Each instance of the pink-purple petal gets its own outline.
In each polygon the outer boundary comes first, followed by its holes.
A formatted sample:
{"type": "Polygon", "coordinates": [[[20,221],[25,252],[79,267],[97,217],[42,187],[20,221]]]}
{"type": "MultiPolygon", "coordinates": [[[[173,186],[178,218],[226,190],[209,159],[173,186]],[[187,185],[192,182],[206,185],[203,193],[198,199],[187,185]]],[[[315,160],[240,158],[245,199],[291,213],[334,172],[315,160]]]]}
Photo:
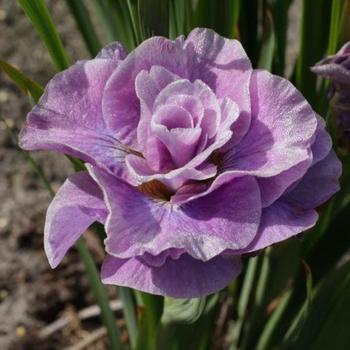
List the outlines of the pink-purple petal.
{"type": "Polygon", "coordinates": [[[50,264],[54,268],[60,263],[69,248],[71,248],[79,238],[92,223],[96,221],[104,223],[107,216],[107,210],[104,203],[101,190],[87,172],[78,172],[68,178],[59,190],[48,208],[46,218],[44,234],[44,245],[46,254],[50,264]]]}
{"type": "Polygon", "coordinates": [[[228,285],[238,274],[241,268],[240,260],[237,258],[226,258],[219,256],[205,262],[200,261],[193,258],[186,254],[183,254],[176,260],[168,258],[162,266],[157,267],[153,267],[147,264],[138,258],[122,259],[115,258],[111,256],[107,256],[103,265],[101,274],[102,280],[105,284],[110,284],[129,287],[149,293],[178,298],[190,298],[204,296],[219,291],[228,285]]]}
{"type": "Polygon", "coordinates": [[[79,62],[67,70],[58,74],[51,80],[37,106],[28,114],[26,124],[20,133],[19,142],[20,146],[27,150],[51,150],[65,153],[97,165],[121,176],[124,174],[123,167],[125,152],[121,144],[111,133],[106,126],[102,114],[101,104],[103,91],[107,80],[118,64],[117,60],[96,59],[89,61],[79,62]]]}
{"type": "Polygon", "coordinates": [[[161,66],[173,73],[182,76],[186,73],[187,68],[186,59],[183,49],[183,41],[181,38],[173,41],[160,37],[154,37],[145,41],[138,47],[130,53],[114,72],[108,82],[105,90],[102,105],[104,117],[108,126],[112,129],[119,140],[131,147],[139,148],[136,132],[140,117],[140,110],[139,101],[135,91],[135,80],[137,75],[143,70],[149,71],[152,66],[161,66]]]}
{"type": "Polygon", "coordinates": [[[112,42],[106,46],[97,54],[96,58],[106,59],[115,60],[123,60],[127,56],[127,52],[126,50],[121,43],[117,42],[112,42]]]}
{"type": "Polygon", "coordinates": [[[113,177],[89,166],[90,171],[103,190],[109,211],[106,227],[107,232],[106,249],[109,254],[119,258],[128,258],[146,253],[157,255],[170,248],[183,249],[194,258],[204,260],[209,260],[227,249],[242,249],[249,245],[255,236],[259,225],[261,209],[259,188],[254,178],[248,177],[237,179],[222,187],[204,198],[200,198],[183,206],[175,206],[165,202],[155,200],[113,177]]]}
{"type": "Polygon", "coordinates": [[[151,168],[149,166],[148,162],[144,159],[134,155],[128,155],[126,158],[126,162],[130,176],[137,184],[145,183],[153,180],[157,180],[162,182],[172,190],[176,190],[182,186],[182,185],[191,180],[195,180],[200,181],[212,178],[217,174],[217,169],[215,165],[210,163],[202,164],[199,162],[192,166],[187,165],[193,161],[180,168],[168,171],[167,173],[157,173],[151,168]]]}
{"type": "Polygon", "coordinates": [[[285,194],[284,198],[289,201],[296,203],[303,208],[311,209],[316,208],[325,202],[335,193],[340,189],[339,183],[339,179],[342,169],[341,164],[333,150],[332,149],[326,157],[312,166],[298,183],[294,186],[292,190],[285,194]]]}
{"type": "Polygon", "coordinates": [[[268,207],[263,209],[261,219],[259,230],[253,242],[246,248],[235,253],[237,254],[248,253],[260,250],[290,238],[314,226],[318,218],[318,215],[316,211],[312,209],[304,209],[296,205],[282,201],[278,201],[268,207]]]}
{"type": "Polygon", "coordinates": [[[235,149],[228,153],[225,160],[225,169],[231,169],[238,174],[254,175],[260,177],[271,177],[289,169],[297,164],[310,158],[309,147],[313,144],[317,123],[316,115],[304,98],[288,80],[273,75],[266,71],[257,70],[252,74],[251,85],[252,113],[252,122],[248,133],[235,149]]]}
{"type": "Polygon", "coordinates": [[[214,92],[218,98],[228,97],[238,105],[241,115],[236,124],[234,132],[236,136],[232,141],[233,144],[237,144],[249,129],[250,121],[250,113],[251,105],[249,89],[252,69],[251,63],[239,41],[227,39],[222,37],[210,29],[197,28],[192,31],[186,40],[185,45],[188,55],[192,56],[191,74],[190,80],[200,79],[208,85],[214,92]]]}

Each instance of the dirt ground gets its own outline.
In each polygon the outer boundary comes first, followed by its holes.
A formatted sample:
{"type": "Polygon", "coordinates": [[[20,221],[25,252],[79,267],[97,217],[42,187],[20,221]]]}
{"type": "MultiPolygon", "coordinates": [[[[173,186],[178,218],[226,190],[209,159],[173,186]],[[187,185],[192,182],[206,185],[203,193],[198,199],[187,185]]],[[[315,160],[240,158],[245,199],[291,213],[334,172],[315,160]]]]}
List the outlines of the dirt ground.
{"type": "MultiPolygon", "coordinates": [[[[76,310],[80,310],[94,303],[84,272],[84,267],[79,260],[78,253],[72,250],[64,260],[62,265],[52,272],[43,251],[43,228],[46,209],[51,198],[24,157],[15,147],[7,133],[4,124],[0,123],[0,288],[0,349],[32,350],[61,349],[78,342],[94,329],[101,326],[97,317],[81,324],[71,321],[69,326],[48,336],[39,336],[43,328],[64,315],[76,315],[76,310]]],[[[17,66],[32,78],[45,86],[54,73],[54,69],[47,52],[30,23],[14,0],[0,0],[0,57],[17,66]]],[[[4,75],[0,73],[0,112],[10,126],[17,130],[22,126],[26,115],[30,108],[28,100],[4,75]]],[[[64,1],[48,1],[50,11],[57,25],[65,46],[73,60],[89,57],[64,1]]],[[[41,164],[54,187],[58,188],[68,174],[74,172],[64,156],[39,152],[33,156],[41,164]]],[[[91,348],[95,349],[105,349],[105,344],[102,336],[102,341],[91,348]]],[[[112,299],[114,290],[110,289],[112,299]]],[[[101,255],[95,254],[97,260],[101,255]]]]}

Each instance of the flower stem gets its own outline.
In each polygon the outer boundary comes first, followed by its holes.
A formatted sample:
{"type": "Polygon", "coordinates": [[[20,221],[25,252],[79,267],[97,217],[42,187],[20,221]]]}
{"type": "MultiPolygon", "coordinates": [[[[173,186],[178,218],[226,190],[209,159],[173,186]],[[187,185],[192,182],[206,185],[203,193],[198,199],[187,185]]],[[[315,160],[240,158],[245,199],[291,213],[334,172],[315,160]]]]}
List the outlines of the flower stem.
{"type": "Polygon", "coordinates": [[[120,336],[119,332],[114,315],[109,305],[108,297],[105,289],[100,280],[99,274],[95,264],[91,256],[82,239],[79,239],[76,245],[82,260],[84,262],[91,287],[97,302],[100,308],[101,312],[101,317],[104,324],[107,330],[108,335],[110,343],[110,350],[116,350],[123,349],[123,346],[120,340],[120,336]]]}
{"type": "Polygon", "coordinates": [[[129,335],[130,343],[132,348],[134,348],[136,344],[137,334],[137,330],[136,307],[133,296],[133,293],[131,289],[124,287],[118,287],[118,295],[121,301],[122,301],[124,317],[125,317],[126,325],[129,335]]]}
{"type": "Polygon", "coordinates": [[[238,344],[243,327],[245,317],[249,300],[252,290],[254,279],[255,273],[257,268],[258,258],[254,257],[249,260],[242,288],[239,299],[237,313],[238,311],[238,318],[235,324],[233,337],[232,338],[232,344],[230,350],[238,349],[238,344]]]}

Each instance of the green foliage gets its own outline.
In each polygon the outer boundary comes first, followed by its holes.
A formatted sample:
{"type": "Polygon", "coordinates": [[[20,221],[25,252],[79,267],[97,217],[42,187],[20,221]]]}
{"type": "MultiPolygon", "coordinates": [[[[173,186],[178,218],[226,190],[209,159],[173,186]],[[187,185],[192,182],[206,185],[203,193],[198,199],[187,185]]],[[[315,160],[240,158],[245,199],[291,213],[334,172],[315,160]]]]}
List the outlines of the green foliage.
{"type": "Polygon", "coordinates": [[[251,60],[254,67],[256,67],[258,62],[258,51],[259,47],[258,32],[258,26],[259,0],[253,0],[247,1],[241,0],[239,22],[239,37],[248,55],[251,60]]]}
{"type": "Polygon", "coordinates": [[[236,27],[237,23],[240,4],[238,0],[223,0],[219,1],[213,0],[198,0],[197,2],[193,2],[197,5],[193,7],[194,13],[194,27],[204,27],[211,28],[223,36],[231,38],[236,36],[236,27]]]}
{"type": "Polygon", "coordinates": [[[8,76],[25,94],[30,95],[35,102],[39,102],[38,101],[43,92],[43,88],[20,71],[13,66],[6,62],[0,59],[0,68],[4,73],[8,75],[8,76]]]}
{"type": "Polygon", "coordinates": [[[67,4],[69,7],[71,12],[74,17],[81,34],[84,40],[86,46],[92,56],[96,56],[98,52],[99,52],[101,48],[101,44],[98,37],[94,27],[91,21],[90,15],[87,9],[84,4],[83,0],[66,0],[67,4]]]}
{"type": "Polygon", "coordinates": [[[143,38],[146,38],[157,35],[168,37],[169,35],[169,8],[170,2],[161,0],[138,0],[139,12],[140,20],[143,36],[142,34],[143,38]]]}
{"type": "Polygon", "coordinates": [[[327,40],[324,39],[328,37],[331,9],[331,0],[320,0],[316,5],[314,0],[303,0],[302,17],[300,43],[300,49],[297,61],[295,81],[296,85],[306,98],[313,106],[318,111],[320,111],[319,107],[321,102],[318,100],[316,86],[316,75],[310,71],[310,67],[320,60],[325,54],[327,46],[327,40]]]}
{"type": "Polygon", "coordinates": [[[156,349],[160,350],[164,349],[179,350],[186,348],[199,350],[210,349],[211,338],[210,333],[214,324],[214,317],[217,311],[219,296],[217,294],[205,298],[183,299],[174,299],[166,298],[165,301],[164,311],[161,320],[161,324],[158,332],[157,345],[156,349]]]}
{"type": "Polygon", "coordinates": [[[129,12],[127,5],[126,0],[91,0],[99,20],[103,27],[109,41],[120,41],[124,46],[130,50],[135,47],[137,38],[136,38],[132,27],[131,20],[129,12]]]}
{"type": "Polygon", "coordinates": [[[269,10],[267,8],[266,11],[264,21],[263,34],[259,59],[258,66],[260,68],[266,69],[271,71],[272,67],[275,50],[276,44],[275,31],[274,27],[273,18],[269,10]]]}
{"type": "Polygon", "coordinates": [[[70,63],[60,38],[57,33],[55,26],[50,16],[47,8],[45,4],[44,0],[37,0],[33,1],[29,0],[18,0],[18,2],[32,23],[42,40],[48,50],[49,53],[54,64],[58,70],[62,70],[67,68],[70,63]]]}
{"type": "Polygon", "coordinates": [[[131,289],[124,287],[118,287],[118,295],[123,305],[123,311],[130,340],[130,344],[133,349],[136,345],[137,333],[137,324],[136,309],[136,305],[133,293],[131,289]]]}
{"type": "Polygon", "coordinates": [[[306,302],[300,312],[283,342],[283,349],[308,349],[313,350],[333,348],[339,350],[347,350],[350,343],[350,334],[348,329],[350,321],[350,263],[348,262],[341,267],[329,273],[319,284],[315,290],[312,297],[313,301],[311,307],[306,302]],[[306,308],[308,312],[304,315],[306,308]]]}
{"type": "Polygon", "coordinates": [[[156,345],[156,341],[158,329],[160,321],[163,311],[163,304],[164,302],[162,297],[148,294],[141,292],[137,292],[140,296],[140,300],[142,303],[142,314],[139,323],[138,334],[136,342],[136,350],[154,350],[156,345]]]}

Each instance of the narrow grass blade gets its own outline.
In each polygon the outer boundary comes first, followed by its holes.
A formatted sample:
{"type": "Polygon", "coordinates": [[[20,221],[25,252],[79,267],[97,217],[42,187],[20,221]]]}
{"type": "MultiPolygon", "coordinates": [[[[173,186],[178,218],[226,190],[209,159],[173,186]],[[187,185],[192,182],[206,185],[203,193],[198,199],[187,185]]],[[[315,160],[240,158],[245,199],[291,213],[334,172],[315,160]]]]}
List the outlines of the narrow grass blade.
{"type": "Polygon", "coordinates": [[[288,19],[288,13],[292,0],[266,0],[266,4],[265,8],[271,12],[273,25],[274,25],[275,41],[275,47],[273,63],[273,67],[272,71],[277,74],[283,76],[284,74],[286,54],[287,39],[288,19]]]}
{"type": "Polygon", "coordinates": [[[18,0],[19,5],[21,6],[27,16],[31,21],[46,47],[47,48],[53,62],[57,69],[60,70],[66,69],[69,65],[69,60],[62,43],[60,38],[58,35],[53,22],[50,16],[46,5],[44,0],[37,0],[33,1],[29,0],[18,0]]]}
{"type": "Polygon", "coordinates": [[[94,7],[99,20],[103,27],[109,41],[119,41],[126,47],[131,51],[136,45],[136,39],[134,35],[126,1],[127,0],[91,0],[94,7]]]}
{"type": "Polygon", "coordinates": [[[13,144],[19,152],[23,154],[23,155],[31,166],[34,171],[42,182],[44,186],[52,197],[53,197],[55,193],[49,181],[41,167],[32,157],[28,152],[24,152],[23,150],[18,147],[17,137],[15,133],[12,129],[8,124],[8,123],[4,117],[0,116],[1,119],[4,124],[13,144]]]}
{"type": "Polygon", "coordinates": [[[303,0],[303,8],[299,55],[298,55],[296,67],[296,77],[295,82],[297,87],[316,110],[321,112],[322,107],[319,106],[322,101],[318,99],[316,87],[316,76],[310,71],[310,67],[320,60],[324,56],[327,46],[327,40],[324,39],[328,38],[331,8],[331,0],[320,0],[316,5],[314,0],[303,0]]]}
{"type": "Polygon", "coordinates": [[[156,339],[158,328],[163,310],[163,306],[164,298],[159,296],[152,295],[142,292],[138,292],[143,304],[143,309],[141,317],[139,323],[137,340],[136,345],[136,350],[154,350],[156,345],[156,339]]]}
{"type": "Polygon", "coordinates": [[[196,5],[194,9],[194,17],[195,25],[199,27],[206,27],[211,28],[223,36],[231,38],[236,36],[237,30],[238,13],[240,6],[239,1],[235,0],[223,0],[219,1],[213,0],[198,0],[196,5]]]}
{"type": "Polygon", "coordinates": [[[328,55],[336,54],[335,53],[338,48],[340,36],[342,28],[342,19],[343,15],[345,12],[344,3],[345,5],[345,0],[334,0],[332,3],[331,21],[329,35],[328,47],[327,51],[328,55]]]}
{"type": "Polygon", "coordinates": [[[247,311],[248,304],[250,299],[253,287],[255,274],[257,269],[258,263],[258,257],[253,257],[255,258],[250,258],[248,264],[244,277],[242,288],[240,293],[239,298],[237,309],[237,319],[234,326],[230,350],[234,350],[238,348],[238,345],[243,326],[244,321],[247,311]]]}
{"type": "Polygon", "coordinates": [[[258,65],[259,68],[265,69],[271,71],[273,62],[276,41],[275,36],[274,26],[273,19],[272,15],[269,9],[266,10],[264,21],[263,34],[258,65]]]}
{"type": "Polygon", "coordinates": [[[99,273],[91,255],[82,240],[81,238],[76,244],[76,248],[78,249],[80,256],[84,263],[90,283],[91,288],[98,303],[101,311],[101,317],[106,328],[110,344],[110,349],[115,350],[124,349],[123,345],[120,339],[120,335],[113,312],[110,307],[108,297],[104,286],[102,285],[99,273]]]}
{"type": "Polygon", "coordinates": [[[97,15],[103,27],[108,38],[108,41],[111,41],[118,40],[119,33],[118,32],[118,21],[116,21],[117,17],[116,19],[111,2],[108,0],[92,0],[93,5],[95,9],[97,15]]]}
{"type": "MultiPolygon", "coordinates": [[[[343,27],[343,22],[345,14],[345,0],[334,0],[332,3],[332,8],[331,13],[329,33],[328,42],[327,55],[331,55],[335,54],[339,46],[341,36],[343,27]]],[[[319,112],[323,114],[327,113],[329,110],[329,105],[327,95],[329,88],[329,79],[322,79],[319,90],[318,98],[320,102],[319,103],[319,112]]],[[[332,132],[330,125],[327,120],[327,125],[331,133],[332,132]]]]}
{"type": "Polygon", "coordinates": [[[8,63],[0,59],[0,68],[19,88],[24,91],[24,93],[31,96],[36,103],[38,101],[43,92],[43,88],[24,74],[24,73],[8,63]]]}
{"type": "Polygon", "coordinates": [[[67,5],[69,6],[70,10],[74,17],[77,25],[82,36],[84,40],[85,45],[88,50],[93,57],[97,55],[101,48],[101,44],[98,37],[88,11],[84,4],[83,0],[66,0],[67,5]]]}
{"type": "Polygon", "coordinates": [[[139,45],[143,40],[144,39],[143,34],[140,17],[140,10],[138,2],[138,0],[126,0],[127,5],[129,12],[129,17],[131,21],[136,45],[139,45]]]}
{"type": "Polygon", "coordinates": [[[283,295],[279,301],[277,307],[269,318],[257,343],[256,350],[267,350],[271,349],[270,341],[272,336],[273,332],[281,318],[287,306],[291,296],[293,290],[287,290],[283,295]]]}
{"type": "Polygon", "coordinates": [[[313,301],[305,317],[305,311],[307,308],[307,300],[292,325],[290,330],[287,332],[282,344],[278,347],[281,349],[308,349],[313,350],[333,348],[339,350],[347,350],[350,343],[350,334],[348,330],[350,319],[350,313],[346,311],[350,310],[350,263],[348,262],[341,267],[330,272],[317,286],[312,297],[313,301]]]}
{"type": "Polygon", "coordinates": [[[158,35],[166,37],[170,36],[169,35],[169,21],[170,1],[166,0],[139,0],[138,3],[141,26],[142,27],[143,39],[153,36],[158,35]]]}
{"type": "Polygon", "coordinates": [[[131,348],[134,348],[136,344],[137,334],[137,328],[136,309],[136,305],[134,299],[132,290],[128,288],[124,287],[118,287],[118,296],[122,302],[123,308],[123,312],[130,340],[131,348]]]}
{"type": "Polygon", "coordinates": [[[313,272],[313,277],[316,282],[322,278],[324,274],[331,270],[344,253],[347,251],[350,244],[350,237],[349,233],[350,217],[349,215],[350,209],[349,203],[347,206],[334,216],[332,221],[327,230],[321,237],[310,253],[306,257],[308,263],[311,267],[313,272]],[[327,254],[323,253],[327,250],[327,254]]]}
{"type": "Polygon", "coordinates": [[[302,263],[303,262],[306,278],[306,309],[305,313],[307,314],[311,306],[312,300],[313,283],[312,274],[310,267],[303,259],[302,263]]]}
{"type": "Polygon", "coordinates": [[[251,61],[252,61],[253,67],[257,67],[259,43],[258,38],[258,24],[259,0],[252,0],[248,1],[241,1],[240,12],[239,27],[240,39],[251,61]]]}
{"type": "MultiPolygon", "coordinates": [[[[251,303],[251,310],[253,310],[245,322],[244,332],[241,341],[241,345],[239,349],[250,349],[256,346],[256,340],[263,331],[265,326],[268,321],[268,311],[273,303],[277,299],[293,286],[293,282],[300,266],[300,256],[301,246],[299,240],[291,240],[269,248],[264,256],[258,258],[263,261],[257,273],[258,277],[257,283],[254,287],[255,293],[254,298],[251,303]]],[[[279,331],[280,324],[275,323],[276,328],[269,330],[270,334],[269,337],[274,338],[279,331]]]]}

